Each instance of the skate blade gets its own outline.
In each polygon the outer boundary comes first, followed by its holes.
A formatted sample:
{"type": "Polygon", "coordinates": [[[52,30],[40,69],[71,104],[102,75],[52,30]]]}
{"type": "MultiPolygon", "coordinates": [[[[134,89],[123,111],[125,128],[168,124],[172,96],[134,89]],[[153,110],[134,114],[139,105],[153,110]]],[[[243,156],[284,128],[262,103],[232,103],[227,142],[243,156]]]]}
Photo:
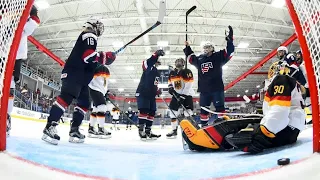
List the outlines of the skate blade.
{"type": "Polygon", "coordinates": [[[42,137],[42,140],[50,144],[54,145],[58,145],[58,140],[56,139],[54,139],[44,134],[42,137]]]}
{"type": "Polygon", "coordinates": [[[72,143],[76,143],[74,144],[80,143],[84,143],[84,139],[80,139],[72,137],[69,137],[69,142],[72,143]]]}
{"type": "Polygon", "coordinates": [[[101,135],[100,134],[99,139],[110,139],[111,137],[111,135],[101,135]]]}
{"type": "Polygon", "coordinates": [[[168,137],[167,135],[167,139],[176,139],[177,137],[178,136],[174,136],[168,137]]]}
{"type": "Polygon", "coordinates": [[[99,136],[98,135],[90,134],[88,132],[88,137],[91,138],[99,138],[99,136]]]}
{"type": "Polygon", "coordinates": [[[140,140],[145,142],[146,140],[147,142],[147,138],[140,138],[140,140]]]}

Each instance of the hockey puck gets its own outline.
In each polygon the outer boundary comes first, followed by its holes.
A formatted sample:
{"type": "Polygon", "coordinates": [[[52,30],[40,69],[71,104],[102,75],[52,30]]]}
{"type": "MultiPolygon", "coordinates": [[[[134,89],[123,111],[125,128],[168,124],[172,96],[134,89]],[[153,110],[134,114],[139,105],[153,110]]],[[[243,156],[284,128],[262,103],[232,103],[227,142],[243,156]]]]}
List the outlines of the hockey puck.
{"type": "Polygon", "coordinates": [[[288,165],[290,163],[290,159],[288,158],[280,158],[282,159],[278,159],[277,164],[280,165],[288,165]]]}

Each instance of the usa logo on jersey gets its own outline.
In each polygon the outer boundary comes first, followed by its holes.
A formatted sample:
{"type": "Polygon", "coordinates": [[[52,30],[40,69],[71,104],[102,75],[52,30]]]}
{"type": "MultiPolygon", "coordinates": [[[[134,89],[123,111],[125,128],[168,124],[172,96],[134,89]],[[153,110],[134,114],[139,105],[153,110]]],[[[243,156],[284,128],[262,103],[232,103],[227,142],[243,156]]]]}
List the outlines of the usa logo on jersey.
{"type": "Polygon", "coordinates": [[[213,68],[213,66],[212,62],[204,62],[206,63],[202,63],[201,66],[201,70],[203,74],[209,71],[210,68],[213,68]]]}

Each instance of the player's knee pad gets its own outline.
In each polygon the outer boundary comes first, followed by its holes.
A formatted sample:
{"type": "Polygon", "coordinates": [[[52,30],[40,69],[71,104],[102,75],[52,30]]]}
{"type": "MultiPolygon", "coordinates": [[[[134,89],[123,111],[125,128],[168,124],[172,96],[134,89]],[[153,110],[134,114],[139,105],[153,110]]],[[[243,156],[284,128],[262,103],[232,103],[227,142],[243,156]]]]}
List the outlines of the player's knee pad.
{"type": "Polygon", "coordinates": [[[177,111],[173,110],[171,111],[170,112],[170,118],[172,119],[173,118],[177,118],[179,114],[179,112],[177,111]]]}
{"type": "Polygon", "coordinates": [[[209,119],[209,114],[206,113],[206,114],[201,113],[200,116],[200,120],[203,121],[208,121],[209,119]]]}
{"type": "Polygon", "coordinates": [[[148,113],[149,113],[149,109],[145,109],[141,108],[143,109],[139,109],[139,116],[138,114],[139,119],[147,119],[148,113]]]}
{"type": "Polygon", "coordinates": [[[105,114],[108,109],[107,110],[107,105],[103,104],[101,105],[96,106],[98,107],[94,107],[96,108],[96,112],[100,112],[105,114]]]}
{"type": "Polygon", "coordinates": [[[184,115],[185,117],[189,117],[193,115],[193,111],[190,109],[186,109],[188,110],[184,111],[184,115]]]}

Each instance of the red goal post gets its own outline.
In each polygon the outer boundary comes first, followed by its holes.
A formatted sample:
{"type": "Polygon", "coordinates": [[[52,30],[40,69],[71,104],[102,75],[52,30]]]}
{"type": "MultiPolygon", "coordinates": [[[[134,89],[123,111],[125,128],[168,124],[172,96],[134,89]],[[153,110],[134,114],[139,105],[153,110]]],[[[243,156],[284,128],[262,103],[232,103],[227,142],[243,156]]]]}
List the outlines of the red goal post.
{"type": "Polygon", "coordinates": [[[34,0],[1,0],[0,3],[0,66],[0,103],[1,101],[0,108],[0,151],[4,151],[6,148],[6,131],[7,111],[8,101],[11,81],[15,60],[20,41],[24,26],[27,21],[31,9],[33,4],[34,0]]]}
{"type": "Polygon", "coordinates": [[[311,99],[312,109],[313,131],[313,148],[314,152],[320,152],[320,117],[319,113],[320,105],[320,65],[320,0],[286,0],[288,10],[294,25],[296,32],[301,48],[307,72],[307,76],[309,85],[311,99]]]}

